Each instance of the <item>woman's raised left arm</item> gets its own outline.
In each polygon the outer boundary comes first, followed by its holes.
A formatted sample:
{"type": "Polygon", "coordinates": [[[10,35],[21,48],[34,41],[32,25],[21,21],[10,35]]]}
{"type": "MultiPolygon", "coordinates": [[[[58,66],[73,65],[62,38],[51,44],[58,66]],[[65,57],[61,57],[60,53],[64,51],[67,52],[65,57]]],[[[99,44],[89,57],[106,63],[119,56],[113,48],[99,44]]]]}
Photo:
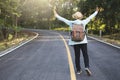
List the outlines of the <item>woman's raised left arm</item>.
{"type": "Polygon", "coordinates": [[[90,20],[94,18],[98,13],[99,12],[99,8],[97,7],[96,6],[96,11],[94,13],[84,20],[86,24],[89,22],[90,22],[90,20]]]}

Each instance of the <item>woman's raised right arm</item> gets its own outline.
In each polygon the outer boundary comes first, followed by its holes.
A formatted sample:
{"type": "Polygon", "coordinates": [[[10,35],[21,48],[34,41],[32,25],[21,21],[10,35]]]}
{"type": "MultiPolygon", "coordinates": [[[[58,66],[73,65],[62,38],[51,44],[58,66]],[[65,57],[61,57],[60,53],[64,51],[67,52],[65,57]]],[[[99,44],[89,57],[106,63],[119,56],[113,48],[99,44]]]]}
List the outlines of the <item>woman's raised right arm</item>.
{"type": "Polygon", "coordinates": [[[54,12],[54,16],[59,20],[64,22],[69,25],[70,25],[70,20],[64,18],[59,15],[58,14],[56,11],[56,7],[54,7],[53,12],[54,12]]]}

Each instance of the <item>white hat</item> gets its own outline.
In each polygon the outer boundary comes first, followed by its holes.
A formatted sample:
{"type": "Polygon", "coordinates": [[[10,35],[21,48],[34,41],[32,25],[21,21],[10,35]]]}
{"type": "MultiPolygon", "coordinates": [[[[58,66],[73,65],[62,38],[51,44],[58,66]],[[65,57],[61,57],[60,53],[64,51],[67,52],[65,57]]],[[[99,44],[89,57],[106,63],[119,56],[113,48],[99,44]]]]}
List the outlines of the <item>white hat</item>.
{"type": "Polygon", "coordinates": [[[83,18],[83,14],[81,12],[77,12],[73,14],[72,17],[76,19],[82,19],[83,18]]]}

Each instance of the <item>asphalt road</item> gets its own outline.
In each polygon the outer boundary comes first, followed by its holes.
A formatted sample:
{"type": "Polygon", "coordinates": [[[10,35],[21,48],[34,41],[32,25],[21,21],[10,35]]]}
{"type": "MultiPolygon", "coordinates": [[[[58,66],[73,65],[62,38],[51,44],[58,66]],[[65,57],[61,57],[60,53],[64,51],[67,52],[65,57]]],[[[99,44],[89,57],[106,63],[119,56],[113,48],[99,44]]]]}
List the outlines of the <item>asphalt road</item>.
{"type": "MultiPolygon", "coordinates": [[[[68,58],[65,46],[63,41],[60,36],[56,32],[43,30],[34,30],[39,33],[39,37],[21,47],[6,55],[2,57],[0,57],[0,80],[70,80],[70,72],[69,67],[70,67],[68,63],[68,58]]],[[[81,75],[77,75],[76,73],[76,79],[79,80],[120,80],[120,49],[115,48],[105,44],[99,42],[89,38],[88,49],[90,60],[90,68],[92,72],[93,75],[89,77],[86,74],[84,70],[84,66],[82,54],[81,57],[81,64],[83,72],[81,75]]],[[[74,63],[74,52],[72,47],[70,46],[69,46],[71,54],[71,56],[73,60],[73,65],[74,63]]],[[[68,38],[68,34],[66,33],[60,32],[64,37],[66,40],[67,42],[68,38]]]]}

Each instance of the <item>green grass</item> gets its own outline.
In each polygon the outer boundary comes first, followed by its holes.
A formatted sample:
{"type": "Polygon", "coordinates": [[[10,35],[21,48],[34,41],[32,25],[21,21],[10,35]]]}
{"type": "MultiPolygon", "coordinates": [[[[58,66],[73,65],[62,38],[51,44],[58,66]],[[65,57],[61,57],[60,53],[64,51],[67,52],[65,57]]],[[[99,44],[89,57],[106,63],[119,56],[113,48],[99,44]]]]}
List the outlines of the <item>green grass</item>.
{"type": "Polygon", "coordinates": [[[62,27],[60,28],[55,28],[52,30],[63,31],[69,31],[70,30],[69,27],[62,27]]]}
{"type": "Polygon", "coordinates": [[[97,36],[98,35],[92,35],[94,34],[90,35],[92,34],[89,35],[102,40],[109,43],[120,46],[120,36],[117,32],[117,34],[109,35],[105,35],[101,37],[97,36]]]}
{"type": "Polygon", "coordinates": [[[24,33],[20,34],[22,33],[18,34],[20,36],[18,38],[10,40],[5,40],[0,42],[0,51],[6,50],[7,49],[13,46],[18,44],[23,41],[26,40],[31,39],[29,38],[33,37],[33,34],[26,32],[28,33],[24,33]]]}
{"type": "Polygon", "coordinates": [[[10,47],[15,45],[24,40],[26,39],[22,37],[20,38],[18,38],[8,41],[5,40],[0,42],[0,51],[2,51],[10,47]]]}

